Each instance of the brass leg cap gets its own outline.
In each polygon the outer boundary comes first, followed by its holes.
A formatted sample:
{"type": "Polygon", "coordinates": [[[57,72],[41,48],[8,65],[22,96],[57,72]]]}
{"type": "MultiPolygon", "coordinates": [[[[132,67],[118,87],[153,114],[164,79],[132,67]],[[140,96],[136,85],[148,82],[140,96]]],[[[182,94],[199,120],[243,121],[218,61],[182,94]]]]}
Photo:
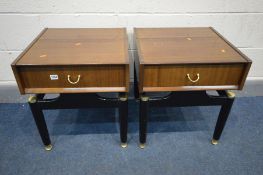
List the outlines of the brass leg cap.
{"type": "Polygon", "coordinates": [[[28,98],[28,102],[31,103],[36,103],[37,99],[37,97],[35,96],[31,96],[28,98]]]}
{"type": "Polygon", "coordinates": [[[216,145],[218,144],[218,140],[212,139],[211,142],[211,144],[216,145]]]}
{"type": "Polygon", "coordinates": [[[145,144],[140,143],[139,146],[142,150],[143,149],[145,148],[145,144]]]}
{"type": "Polygon", "coordinates": [[[129,145],[126,143],[121,143],[121,147],[124,148],[125,148],[129,145]]]}
{"type": "Polygon", "coordinates": [[[143,101],[148,101],[149,99],[149,97],[142,96],[141,99],[143,101]]]}
{"type": "Polygon", "coordinates": [[[230,98],[235,98],[235,93],[230,91],[227,91],[227,96],[230,98]]]}
{"type": "Polygon", "coordinates": [[[49,145],[46,145],[45,148],[46,151],[51,151],[53,147],[50,143],[49,145]]]}

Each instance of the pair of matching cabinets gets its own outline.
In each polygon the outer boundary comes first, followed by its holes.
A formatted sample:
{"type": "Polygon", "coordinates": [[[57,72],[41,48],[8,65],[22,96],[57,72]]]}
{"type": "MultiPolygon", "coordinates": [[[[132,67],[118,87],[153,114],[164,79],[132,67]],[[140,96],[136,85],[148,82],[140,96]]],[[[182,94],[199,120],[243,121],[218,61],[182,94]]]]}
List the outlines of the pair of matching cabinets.
{"type": "Polygon", "coordinates": [[[121,147],[127,147],[128,105],[128,95],[130,83],[130,65],[134,65],[134,95],[140,104],[139,128],[140,136],[140,147],[144,149],[146,141],[148,112],[150,107],[183,106],[202,106],[217,105],[221,106],[212,141],[213,144],[217,144],[225,124],[235,97],[233,93],[226,90],[242,90],[252,61],[248,58],[216,31],[211,27],[198,27],[196,28],[134,28],[134,43],[137,48],[137,52],[133,51],[134,45],[129,49],[127,33],[125,28],[110,28],[44,29],[25,50],[12,64],[12,68],[21,94],[36,94],[29,97],[29,104],[46,150],[51,150],[52,146],[43,113],[44,109],[91,108],[95,107],[108,108],[118,108],[119,112],[121,147]],[[98,95],[98,93],[111,93],[116,92],[120,95],[115,98],[109,98],[98,95]],[[165,96],[151,96],[155,92],[171,92],[165,96]],[[45,98],[45,94],[51,94],[58,93],[58,97],[50,99],[45,98]],[[205,92],[209,90],[216,90],[219,95],[210,95],[205,92]],[[134,63],[130,63],[129,54],[135,58],[134,63]]]}

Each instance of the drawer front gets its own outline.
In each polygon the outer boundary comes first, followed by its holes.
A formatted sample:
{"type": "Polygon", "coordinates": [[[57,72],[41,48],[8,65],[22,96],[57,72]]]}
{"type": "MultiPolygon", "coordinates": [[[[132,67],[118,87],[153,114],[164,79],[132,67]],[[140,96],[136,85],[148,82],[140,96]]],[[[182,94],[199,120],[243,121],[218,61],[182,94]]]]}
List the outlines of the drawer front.
{"type": "MultiPolygon", "coordinates": [[[[182,90],[195,89],[199,90],[198,87],[210,87],[210,90],[214,88],[212,86],[216,87],[214,89],[219,89],[218,86],[224,86],[234,87],[238,88],[244,72],[245,66],[244,64],[223,64],[221,65],[144,65],[143,88],[147,89],[149,87],[186,87],[181,89],[182,90]]],[[[153,91],[154,89],[150,90],[153,91]]]]}
{"type": "Polygon", "coordinates": [[[76,88],[86,88],[121,87],[126,87],[126,77],[127,79],[126,73],[127,73],[125,65],[103,65],[99,66],[68,66],[48,67],[44,67],[40,66],[38,67],[28,66],[18,67],[18,73],[20,77],[23,88],[27,89],[34,88],[40,89],[47,88],[69,88],[67,89],[76,88]]]}

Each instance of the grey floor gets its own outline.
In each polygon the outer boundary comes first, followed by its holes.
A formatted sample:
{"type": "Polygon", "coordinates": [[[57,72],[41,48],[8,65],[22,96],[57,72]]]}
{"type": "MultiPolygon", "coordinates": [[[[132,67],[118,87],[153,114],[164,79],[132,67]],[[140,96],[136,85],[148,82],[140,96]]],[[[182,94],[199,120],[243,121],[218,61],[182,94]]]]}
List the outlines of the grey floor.
{"type": "Polygon", "coordinates": [[[176,175],[222,175],[261,175],[263,171],[263,114],[263,82],[247,82],[243,91],[236,92],[237,96],[219,144],[215,146],[210,143],[218,113],[220,108],[216,106],[202,107],[168,108],[153,109],[150,111],[147,146],[143,150],[138,147],[138,113],[138,102],[129,100],[129,111],[128,148],[122,149],[119,145],[119,136],[118,113],[113,109],[97,110],[99,109],[48,110],[44,112],[54,149],[50,152],[44,151],[43,146],[36,128],[31,112],[27,103],[27,96],[21,96],[15,86],[0,86],[0,175],[45,175],[50,174],[61,175],[70,174],[78,175],[87,174],[114,175],[118,174],[133,175],[176,175]]]}

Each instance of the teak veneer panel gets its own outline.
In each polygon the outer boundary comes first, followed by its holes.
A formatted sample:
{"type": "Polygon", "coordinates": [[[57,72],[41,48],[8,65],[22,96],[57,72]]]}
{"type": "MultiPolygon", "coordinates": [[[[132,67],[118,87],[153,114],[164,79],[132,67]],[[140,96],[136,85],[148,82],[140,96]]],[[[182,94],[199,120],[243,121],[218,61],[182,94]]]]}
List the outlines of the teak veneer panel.
{"type": "Polygon", "coordinates": [[[12,68],[16,78],[21,94],[28,93],[65,93],[98,92],[128,92],[129,88],[129,68],[128,45],[126,29],[122,28],[103,28],[99,29],[93,28],[89,29],[85,28],[77,29],[65,29],[44,29],[38,36],[26,49],[12,64],[12,68]],[[77,84],[70,84],[67,75],[71,76],[72,81],[75,81],[79,74],[81,75],[80,80],[77,84]],[[58,80],[51,80],[50,75],[58,75],[58,80]]]}
{"type": "Polygon", "coordinates": [[[214,86],[214,89],[219,86],[229,86],[237,88],[239,84],[242,79],[244,68],[244,64],[236,64],[232,65],[160,65],[152,65],[150,66],[148,65],[144,67],[143,88],[149,91],[153,91],[158,87],[164,87],[167,89],[169,86],[171,90],[175,87],[184,87],[184,90],[189,89],[195,89],[192,87],[205,87],[214,86]],[[189,74],[191,79],[195,80],[197,78],[197,74],[199,74],[199,82],[192,82],[187,78],[187,74],[189,74]]]}
{"type": "Polygon", "coordinates": [[[212,32],[211,33],[211,29],[207,27],[197,27],[185,28],[181,27],[183,28],[135,28],[136,38],[144,39],[159,38],[168,38],[185,37],[218,37],[216,33],[212,32]]]}
{"type": "Polygon", "coordinates": [[[246,62],[246,60],[240,58],[240,54],[232,50],[232,48],[228,45],[220,38],[208,38],[210,37],[197,38],[191,37],[190,41],[183,37],[173,38],[151,39],[141,39],[139,46],[143,51],[140,56],[142,63],[149,64],[164,64],[183,63],[181,64],[188,63],[215,63],[246,62]]]}
{"type": "Polygon", "coordinates": [[[64,39],[69,40],[83,39],[92,40],[107,39],[112,40],[119,39],[123,39],[127,38],[126,33],[126,29],[124,28],[77,28],[49,28],[41,37],[40,39],[56,39],[61,40],[59,39],[66,40],[64,39]]]}
{"type": "Polygon", "coordinates": [[[49,66],[41,67],[26,67],[26,66],[19,68],[19,72],[22,80],[22,82],[25,88],[59,88],[66,87],[64,88],[71,87],[69,88],[78,87],[125,87],[125,67],[121,65],[106,66],[102,66],[65,66],[53,67],[49,66]],[[68,81],[68,75],[70,75],[72,81],[76,81],[78,75],[80,75],[80,79],[79,83],[75,84],[70,84],[68,81]],[[58,75],[58,80],[51,80],[49,75],[54,75],[58,75]]]}
{"type": "Polygon", "coordinates": [[[162,64],[195,63],[222,63],[239,62],[244,63],[248,61],[235,50],[222,38],[217,35],[212,29],[208,28],[150,28],[148,29],[142,28],[135,29],[135,33],[139,55],[140,63],[147,64],[162,64]]]}
{"type": "Polygon", "coordinates": [[[43,34],[32,46],[23,56],[22,59],[18,60],[16,64],[19,65],[72,65],[95,64],[121,64],[128,63],[127,40],[126,30],[121,28],[119,29],[47,29],[43,34]]]}
{"type": "Polygon", "coordinates": [[[135,60],[135,64],[140,92],[165,91],[203,90],[242,89],[252,62],[249,58],[248,58],[211,27],[200,27],[196,28],[135,28],[135,35],[138,52],[138,59],[135,60]],[[188,73],[193,79],[197,79],[197,74],[201,75],[199,81],[193,83],[187,78],[188,73]]]}

